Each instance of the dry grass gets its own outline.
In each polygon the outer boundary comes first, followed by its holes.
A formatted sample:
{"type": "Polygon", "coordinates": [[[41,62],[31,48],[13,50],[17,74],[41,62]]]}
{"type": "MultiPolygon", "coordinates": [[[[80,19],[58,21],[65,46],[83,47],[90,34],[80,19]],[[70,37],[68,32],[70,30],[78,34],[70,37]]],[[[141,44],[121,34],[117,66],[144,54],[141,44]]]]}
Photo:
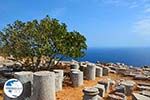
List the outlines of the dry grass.
{"type": "MultiPolygon", "coordinates": [[[[92,80],[90,81],[84,80],[84,85],[76,88],[72,87],[70,83],[69,82],[67,83],[66,81],[63,87],[63,90],[56,93],[57,100],[82,100],[83,93],[82,90],[86,87],[90,87],[96,85],[99,80],[102,80],[107,78],[111,78],[112,80],[116,80],[123,79],[132,80],[132,78],[130,77],[124,77],[117,74],[109,74],[109,76],[104,76],[100,78],[96,78],[96,80],[92,80]]],[[[2,94],[2,89],[0,92],[0,100],[1,100],[3,99],[2,94]]],[[[131,95],[130,97],[129,95],[128,100],[132,100],[131,95]]],[[[147,80],[143,81],[142,82],[150,83],[150,81],[145,81],[147,80]]],[[[134,82],[140,82],[142,81],[137,81],[137,80],[134,82]]],[[[106,97],[105,100],[107,100],[106,97]]]]}
{"type": "MultiPolygon", "coordinates": [[[[96,85],[99,80],[102,80],[107,78],[111,78],[113,80],[120,80],[121,79],[132,80],[132,77],[124,77],[117,74],[109,74],[109,76],[104,76],[101,78],[96,78],[96,80],[90,81],[84,80],[84,85],[76,88],[69,86],[67,86],[63,87],[63,90],[57,93],[57,100],[82,100],[82,96],[83,96],[82,90],[86,87],[90,87],[96,85]]],[[[132,97],[130,96],[129,95],[128,100],[132,100],[132,97]]],[[[149,82],[150,84],[150,81],[144,81],[148,83],[149,82]]],[[[135,82],[140,82],[136,80],[135,82]]],[[[107,98],[103,98],[106,100],[107,100],[107,98]]],[[[107,97],[107,94],[106,95],[107,97]]]]}
{"type": "Polygon", "coordinates": [[[3,92],[4,91],[0,90],[0,100],[3,100],[3,92]]]}

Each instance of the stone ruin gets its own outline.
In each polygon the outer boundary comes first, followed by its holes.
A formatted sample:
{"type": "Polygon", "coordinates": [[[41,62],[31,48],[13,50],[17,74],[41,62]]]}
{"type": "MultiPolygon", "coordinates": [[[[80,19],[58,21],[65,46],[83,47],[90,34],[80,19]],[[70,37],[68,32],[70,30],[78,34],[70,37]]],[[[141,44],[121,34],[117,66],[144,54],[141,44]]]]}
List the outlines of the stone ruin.
{"type": "MultiPolygon", "coordinates": [[[[41,100],[42,97],[42,100],[56,100],[56,92],[61,91],[63,87],[62,86],[64,78],[64,74],[63,70],[54,70],[52,71],[41,71],[33,73],[34,72],[26,72],[28,71],[18,72],[14,73],[14,77],[20,80],[23,84],[24,89],[22,94],[19,98],[14,100],[22,100],[22,98],[26,98],[26,100],[41,100]]],[[[127,96],[132,96],[133,100],[150,100],[150,84],[141,83],[137,83],[133,82],[135,81],[119,79],[121,80],[113,80],[109,78],[106,78],[106,79],[98,81],[98,83],[94,86],[83,89],[84,97],[83,95],[83,100],[103,100],[103,96],[105,98],[107,93],[108,95],[109,100],[127,100],[127,96]],[[135,88],[139,90],[138,92],[134,93],[135,88]]],[[[134,78],[132,79],[139,80],[143,80],[147,79],[147,81],[150,77],[150,70],[145,68],[143,69],[135,68],[131,67],[127,67],[127,65],[119,63],[115,64],[112,63],[108,64],[102,64],[98,63],[96,64],[88,62],[81,62],[79,63],[75,61],[71,62],[66,62],[64,63],[70,64],[70,76],[73,88],[74,87],[78,87],[84,85],[84,79],[89,80],[95,80],[97,76],[98,77],[108,76],[109,73],[114,73],[119,74],[125,76],[130,76],[134,78]]],[[[4,96],[4,100],[13,100],[5,96],[4,96]]]]}
{"type": "Polygon", "coordinates": [[[12,99],[8,97],[5,94],[4,96],[4,100],[56,100],[56,92],[62,90],[63,74],[63,70],[55,70],[53,71],[42,71],[36,72],[32,73],[34,72],[29,72],[25,71],[19,72],[14,73],[14,78],[15,78],[21,81],[23,85],[23,93],[16,99],[12,99]]]}

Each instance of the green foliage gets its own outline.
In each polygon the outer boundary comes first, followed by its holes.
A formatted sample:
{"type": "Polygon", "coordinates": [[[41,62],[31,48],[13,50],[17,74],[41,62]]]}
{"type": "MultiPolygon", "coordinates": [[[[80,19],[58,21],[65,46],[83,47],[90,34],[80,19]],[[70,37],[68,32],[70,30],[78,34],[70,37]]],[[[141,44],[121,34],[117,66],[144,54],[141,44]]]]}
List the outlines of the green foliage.
{"type": "MultiPolygon", "coordinates": [[[[38,69],[37,67],[40,63],[41,57],[44,56],[48,58],[49,58],[49,63],[48,70],[52,65],[52,61],[55,59],[60,60],[64,57],[69,57],[78,58],[84,56],[86,48],[87,48],[86,42],[86,38],[78,32],[77,31],[69,32],[68,32],[66,24],[62,23],[58,23],[60,22],[56,19],[52,19],[48,16],[45,17],[45,18],[39,21],[38,20],[28,21],[29,22],[16,21],[12,24],[6,25],[8,26],[2,30],[4,31],[0,32],[0,49],[2,53],[3,54],[7,56],[11,55],[18,60],[21,60],[25,58],[29,58],[33,60],[33,58],[37,58],[36,64],[34,66],[34,70],[38,69]]],[[[33,67],[33,63],[32,62],[32,65],[33,67]]]]}

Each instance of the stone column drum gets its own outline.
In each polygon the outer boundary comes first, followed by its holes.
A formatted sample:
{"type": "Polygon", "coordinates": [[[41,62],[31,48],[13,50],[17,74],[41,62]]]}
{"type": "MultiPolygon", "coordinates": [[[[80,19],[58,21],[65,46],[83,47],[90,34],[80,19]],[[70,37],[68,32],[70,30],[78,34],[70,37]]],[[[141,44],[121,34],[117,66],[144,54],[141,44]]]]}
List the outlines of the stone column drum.
{"type": "Polygon", "coordinates": [[[79,64],[77,63],[72,63],[71,65],[71,69],[79,69],[79,64]]]}
{"type": "Polygon", "coordinates": [[[89,88],[85,88],[83,91],[84,94],[83,99],[84,100],[102,100],[102,98],[98,95],[99,93],[98,89],[94,87],[87,87],[89,88]]]}
{"type": "Polygon", "coordinates": [[[62,90],[63,78],[63,74],[64,76],[63,70],[54,70],[55,74],[55,90],[56,92],[62,90]]]}
{"type": "Polygon", "coordinates": [[[32,100],[56,100],[55,87],[55,74],[54,72],[44,71],[38,71],[40,72],[35,72],[33,76],[33,96],[32,100]]]}
{"type": "Polygon", "coordinates": [[[33,72],[27,71],[24,71],[20,72],[15,72],[14,74],[14,78],[18,79],[19,80],[20,80],[23,85],[23,92],[19,98],[17,99],[20,100],[22,99],[20,98],[28,98],[33,94],[32,91],[33,87],[32,89],[33,81],[33,72]]]}
{"type": "Polygon", "coordinates": [[[88,64],[86,70],[86,79],[89,80],[95,80],[96,72],[96,66],[92,64],[88,64]]]}
{"type": "Polygon", "coordinates": [[[109,92],[110,84],[108,80],[101,80],[103,81],[99,81],[98,84],[100,84],[104,85],[105,89],[105,92],[108,93],[109,92]]]}
{"type": "Polygon", "coordinates": [[[83,72],[79,71],[73,71],[72,73],[71,71],[71,76],[72,84],[75,88],[76,87],[83,85],[83,72]]]}
{"type": "Polygon", "coordinates": [[[132,95],[133,88],[136,83],[133,81],[127,80],[129,81],[125,81],[121,82],[122,83],[120,84],[125,86],[125,91],[126,89],[125,94],[128,96],[132,95]]]}
{"type": "Polygon", "coordinates": [[[23,90],[22,94],[18,97],[13,99],[8,97],[4,94],[4,100],[26,100],[30,99],[31,95],[32,95],[32,91],[33,77],[33,73],[29,71],[23,71],[21,72],[15,72],[14,74],[14,78],[18,79],[23,85],[23,90]]]}
{"type": "Polygon", "coordinates": [[[109,68],[104,66],[103,69],[103,76],[108,76],[109,70],[109,68]]]}
{"type": "Polygon", "coordinates": [[[93,86],[99,90],[99,96],[104,97],[105,97],[105,86],[101,84],[96,84],[98,85],[93,86]]]}
{"type": "Polygon", "coordinates": [[[96,69],[96,77],[102,77],[103,73],[103,69],[97,66],[96,69]]]}
{"type": "Polygon", "coordinates": [[[73,72],[80,72],[80,70],[78,69],[72,69],[70,70],[71,74],[73,72]]]}

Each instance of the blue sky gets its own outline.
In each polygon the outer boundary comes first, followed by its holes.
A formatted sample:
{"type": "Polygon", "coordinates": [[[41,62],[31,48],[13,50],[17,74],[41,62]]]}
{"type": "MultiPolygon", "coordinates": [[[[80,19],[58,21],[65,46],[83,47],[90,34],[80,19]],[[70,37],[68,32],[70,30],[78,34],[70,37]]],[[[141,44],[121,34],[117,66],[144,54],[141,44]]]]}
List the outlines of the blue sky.
{"type": "Polygon", "coordinates": [[[67,24],[70,31],[76,30],[83,34],[87,39],[87,43],[89,47],[150,47],[150,0],[0,0],[0,30],[6,26],[7,24],[12,23],[16,20],[20,20],[25,21],[36,19],[41,19],[48,15],[54,18],[56,18],[60,20],[60,22],[63,22],[67,24]]]}

